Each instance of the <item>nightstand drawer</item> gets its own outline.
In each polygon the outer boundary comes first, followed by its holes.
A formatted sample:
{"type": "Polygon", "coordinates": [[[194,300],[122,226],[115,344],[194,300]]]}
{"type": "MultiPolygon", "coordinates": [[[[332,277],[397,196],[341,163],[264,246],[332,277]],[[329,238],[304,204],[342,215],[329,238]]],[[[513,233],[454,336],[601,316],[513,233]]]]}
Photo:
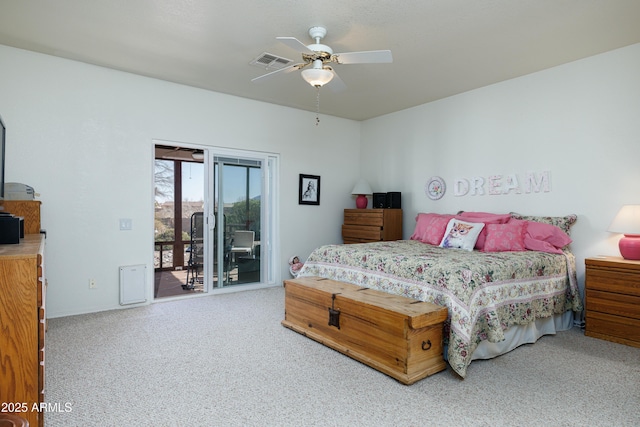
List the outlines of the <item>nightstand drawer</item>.
{"type": "Polygon", "coordinates": [[[640,297],[640,275],[621,270],[615,269],[604,270],[592,267],[586,270],[586,281],[588,289],[594,289],[626,295],[634,295],[640,297]]]}
{"type": "Polygon", "coordinates": [[[585,335],[633,346],[640,347],[640,320],[617,316],[604,313],[587,311],[585,320],[586,324],[585,335]]]}
{"type": "Polygon", "coordinates": [[[596,290],[586,289],[586,310],[589,312],[593,311],[620,316],[629,317],[640,320],[640,297],[636,296],[624,295],[596,290]]]}

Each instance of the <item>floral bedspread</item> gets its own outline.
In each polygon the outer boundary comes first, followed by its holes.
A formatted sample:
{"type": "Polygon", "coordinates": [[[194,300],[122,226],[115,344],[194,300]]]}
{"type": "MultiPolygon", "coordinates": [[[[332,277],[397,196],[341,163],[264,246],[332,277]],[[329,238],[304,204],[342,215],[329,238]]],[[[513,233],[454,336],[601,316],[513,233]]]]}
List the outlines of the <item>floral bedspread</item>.
{"type": "Polygon", "coordinates": [[[526,324],[535,320],[570,310],[582,311],[582,304],[576,280],[575,257],[567,250],[564,255],[533,251],[517,252],[487,252],[446,249],[411,240],[344,245],[329,245],[318,248],[308,258],[298,276],[318,276],[346,282],[441,305],[448,308],[449,315],[445,325],[444,338],[448,346],[448,361],[453,370],[464,378],[474,350],[481,341],[499,342],[504,339],[504,330],[511,326],[526,324]]]}

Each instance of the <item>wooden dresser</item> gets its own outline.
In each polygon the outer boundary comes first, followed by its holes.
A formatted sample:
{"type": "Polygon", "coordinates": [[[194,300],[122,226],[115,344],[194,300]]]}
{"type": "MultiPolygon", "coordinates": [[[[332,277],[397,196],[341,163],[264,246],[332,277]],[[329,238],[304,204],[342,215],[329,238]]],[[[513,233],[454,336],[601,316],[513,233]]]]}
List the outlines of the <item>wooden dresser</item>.
{"type": "Polygon", "coordinates": [[[344,243],[360,243],[380,241],[398,240],[402,239],[402,209],[344,209],[344,220],[342,228],[342,235],[344,243]]]}
{"type": "Polygon", "coordinates": [[[585,259],[586,272],[585,277],[586,324],[585,335],[636,347],[640,347],[640,261],[634,261],[626,260],[620,257],[595,257],[585,259]]]}
{"type": "Polygon", "coordinates": [[[27,420],[32,427],[43,427],[45,413],[37,410],[44,401],[45,346],[46,319],[45,315],[46,285],[44,263],[45,237],[40,232],[40,201],[20,201],[6,200],[1,203],[7,212],[24,217],[25,237],[17,244],[0,245],[0,337],[0,401],[3,405],[2,411],[11,412],[27,420]]]}

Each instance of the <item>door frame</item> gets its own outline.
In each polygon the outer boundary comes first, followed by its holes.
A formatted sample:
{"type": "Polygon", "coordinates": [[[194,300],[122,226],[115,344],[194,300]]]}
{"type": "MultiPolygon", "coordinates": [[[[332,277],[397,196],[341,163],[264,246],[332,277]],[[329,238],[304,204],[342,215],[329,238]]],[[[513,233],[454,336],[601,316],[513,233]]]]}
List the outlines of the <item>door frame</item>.
{"type": "MultiPolygon", "coordinates": [[[[201,150],[204,152],[204,203],[205,235],[204,254],[205,260],[203,274],[207,281],[204,292],[175,297],[168,297],[152,300],[161,301],[222,293],[233,292],[277,286],[281,285],[280,256],[280,245],[279,178],[280,155],[276,153],[230,148],[172,141],[166,140],[152,139],[152,149],[155,153],[155,145],[164,145],[201,150]],[[261,240],[265,240],[261,245],[261,265],[262,273],[260,282],[235,286],[215,287],[213,280],[213,237],[213,227],[214,193],[213,182],[214,160],[216,156],[243,158],[261,160],[263,174],[261,198],[261,240]]],[[[155,154],[151,161],[155,162],[155,154]]]]}

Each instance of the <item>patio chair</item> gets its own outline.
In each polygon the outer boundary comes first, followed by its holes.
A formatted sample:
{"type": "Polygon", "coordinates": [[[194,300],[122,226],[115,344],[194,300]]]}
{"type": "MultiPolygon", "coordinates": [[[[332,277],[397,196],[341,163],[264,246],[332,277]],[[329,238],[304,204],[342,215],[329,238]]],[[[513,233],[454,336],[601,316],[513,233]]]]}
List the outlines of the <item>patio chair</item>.
{"type": "Polygon", "coordinates": [[[235,257],[237,253],[246,254],[252,256],[253,254],[255,242],[255,232],[246,230],[235,230],[232,242],[231,252],[235,257]]]}

